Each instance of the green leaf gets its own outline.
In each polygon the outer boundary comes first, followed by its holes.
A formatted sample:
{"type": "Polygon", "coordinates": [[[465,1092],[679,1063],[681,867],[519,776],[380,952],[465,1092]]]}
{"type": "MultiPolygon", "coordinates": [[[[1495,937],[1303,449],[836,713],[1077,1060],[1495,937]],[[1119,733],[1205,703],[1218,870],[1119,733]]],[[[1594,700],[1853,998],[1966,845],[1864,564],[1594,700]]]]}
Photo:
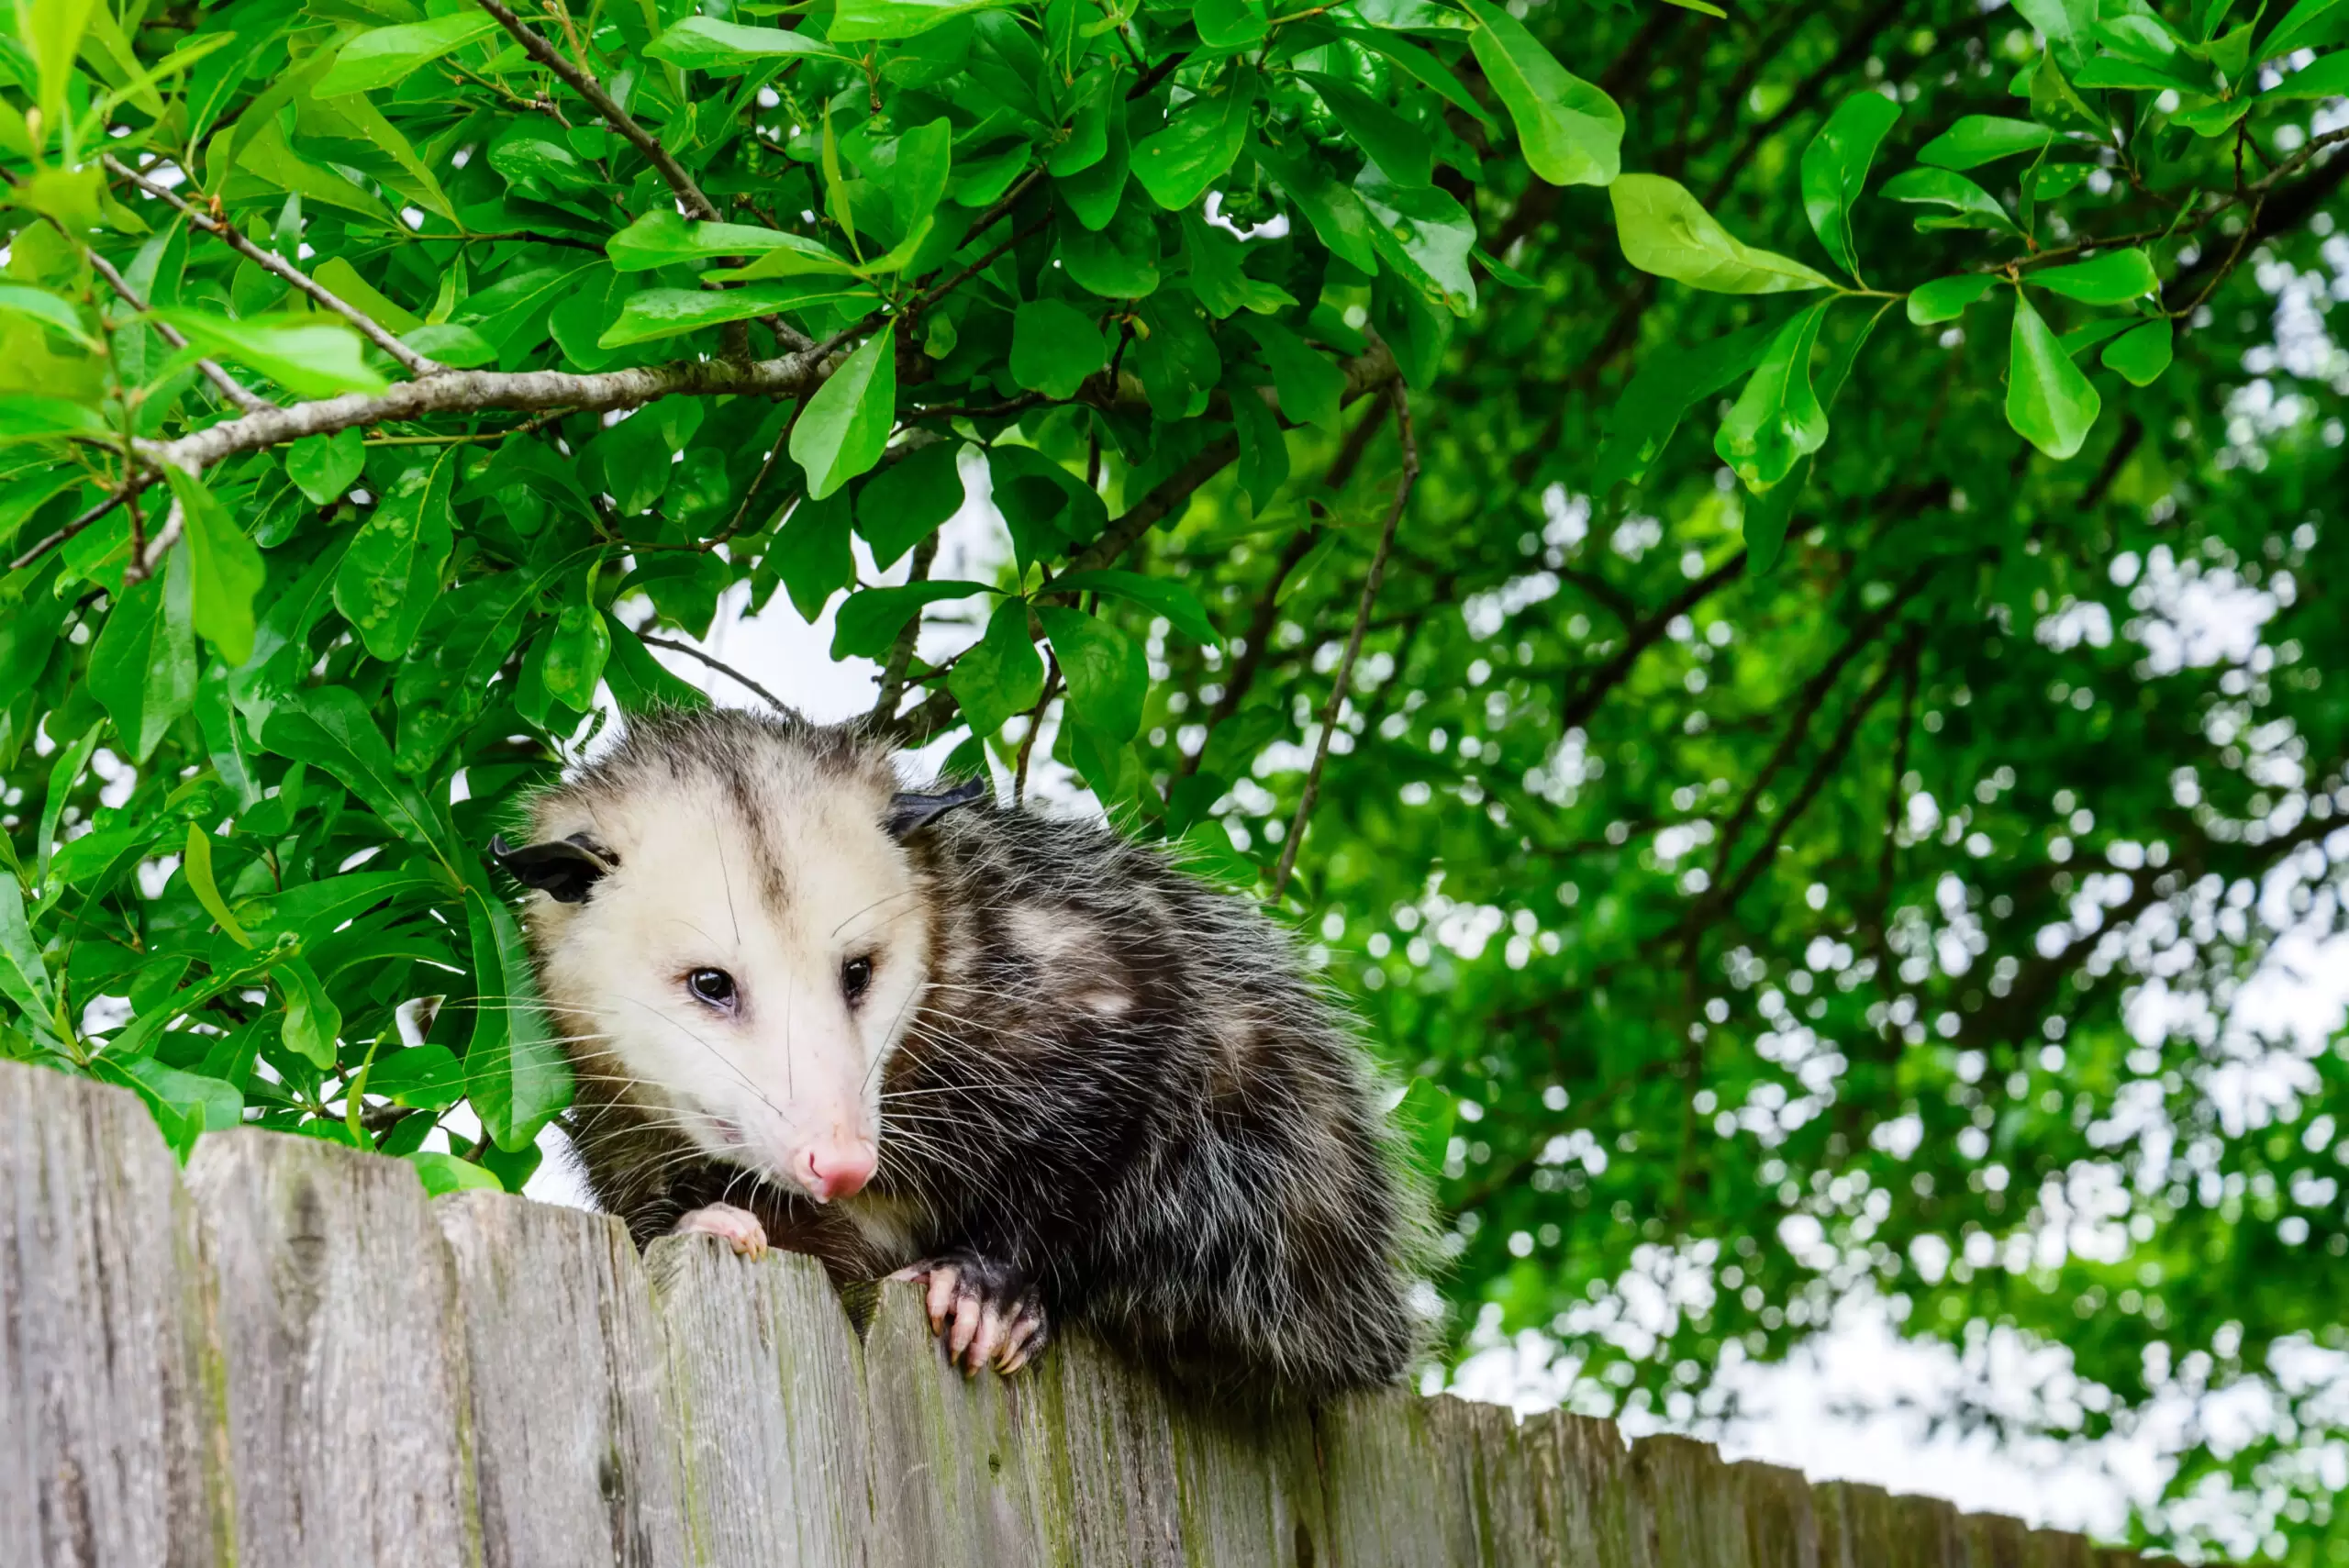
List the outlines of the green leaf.
{"type": "Polygon", "coordinates": [[[1243,317],[1242,326],[1256,340],[1270,369],[1284,414],[1292,420],[1334,429],[1339,422],[1346,376],[1340,367],[1307,345],[1297,335],[1275,321],[1243,317]]]}
{"type": "Polygon", "coordinates": [[[1920,230],[1945,228],[1982,228],[2003,232],[2021,239],[2022,234],[1998,203],[1977,184],[1951,171],[1929,166],[1910,170],[1887,182],[1879,194],[1887,198],[1905,203],[1938,206],[1952,209],[1949,217],[1922,217],[1914,225],[1920,230]]]}
{"type": "Polygon", "coordinates": [[[1353,83],[1319,72],[1298,72],[1298,79],[1309,84],[1345,130],[1396,185],[1420,186],[1428,184],[1432,170],[1433,145],[1426,131],[1353,83]]]}
{"type": "Polygon", "coordinates": [[[1828,435],[1828,420],[1812,386],[1810,363],[1820,327],[1831,302],[1822,302],[1803,311],[1781,328],[1758,362],[1739,398],[1721,423],[1715,442],[1716,451],[1754,494],[1761,494],[1785,478],[1798,459],[1820,448],[1828,435]]]}
{"type": "Polygon", "coordinates": [[[2349,96],[2349,50],[2324,55],[2305,67],[2284,77],[2277,86],[2258,95],[2258,103],[2349,96]]]}
{"type": "Polygon", "coordinates": [[[916,36],[954,17],[1010,4],[1012,0],[840,0],[829,34],[837,42],[903,39],[916,36]]]}
{"type": "Polygon", "coordinates": [[[805,620],[816,621],[833,592],[851,582],[854,575],[850,497],[839,491],[825,500],[803,499],[785,520],[764,563],[781,577],[793,604],[805,620]]]}
{"type": "Polygon", "coordinates": [[[1216,50],[1242,50],[1263,40],[1269,28],[1264,0],[1197,0],[1193,19],[1201,41],[1216,50]]]}
{"type": "MultiPolygon", "coordinates": [[[[599,347],[610,349],[675,336],[710,327],[785,311],[853,304],[878,299],[874,291],[829,278],[768,281],[720,291],[653,288],[629,295],[617,321],[598,339],[599,347]]],[[[780,248],[766,259],[785,253],[780,248]]]]}
{"type": "Polygon", "coordinates": [[[855,501],[856,529],[871,546],[874,564],[885,571],[940,527],[963,506],[966,495],[958,465],[959,442],[950,439],[921,446],[883,468],[859,490],[855,501]]]}
{"type": "Polygon", "coordinates": [[[1264,515],[1290,474],[1289,452],[1277,418],[1248,375],[1234,366],[1226,388],[1239,448],[1236,475],[1255,516],[1264,515]]]}
{"type": "Polygon", "coordinates": [[[253,600],[268,575],[261,553],[198,477],[176,467],[169,467],[165,474],[183,521],[183,533],[192,569],[192,625],[232,667],[241,665],[251,656],[255,629],[253,600]]]}
{"type": "Polygon", "coordinates": [[[20,0],[17,9],[17,38],[36,68],[37,104],[46,123],[54,127],[64,123],[68,87],[85,29],[97,8],[94,0],[20,0]]]}
{"type": "Polygon", "coordinates": [[[564,605],[549,637],[540,676],[549,694],[578,712],[584,713],[593,708],[596,690],[603,675],[612,643],[602,614],[585,603],[564,605]]]}
{"type": "Polygon", "coordinates": [[[1165,617],[1174,629],[1196,644],[1221,648],[1222,640],[1191,587],[1180,582],[1121,570],[1099,569],[1065,573],[1052,581],[1052,589],[1064,593],[1095,592],[1126,599],[1165,617]]]}
{"type": "Polygon", "coordinates": [[[1077,723],[1110,743],[1130,741],[1139,729],[1149,681],[1148,663],[1142,650],[1120,630],[1077,610],[1041,606],[1036,611],[1060,665],[1067,688],[1069,704],[1077,723]]]}
{"type": "Polygon", "coordinates": [[[1930,325],[1958,318],[1971,304],[1985,296],[1998,280],[1990,273],[1955,275],[1934,280],[1912,289],[1906,302],[1907,317],[1912,324],[1930,325]]]}
{"type": "Polygon", "coordinates": [[[1478,25],[1469,39],[1479,67],[1514,122],[1526,162],[1536,175],[1555,185],[1609,184],[1619,174],[1624,122],[1620,109],[1604,92],[1571,73],[1509,13],[1488,0],[1463,0],[1478,25]]]}
{"type": "Polygon", "coordinates": [[[2149,255],[2140,248],[2102,253],[2090,261],[2025,273],[2024,283],[2086,303],[2100,305],[2121,304],[2144,296],[2160,286],[2149,255]]]}
{"type": "Polygon", "coordinates": [[[236,920],[220,894],[213,873],[210,835],[196,822],[189,824],[183,869],[195,899],[223,932],[239,946],[250,948],[255,945],[236,920]]]}
{"type": "Polygon", "coordinates": [[[237,320],[185,306],[154,311],[153,316],[180,330],[194,350],[250,367],[303,398],[326,398],[348,393],[380,394],[389,384],[363,361],[363,341],[353,329],[340,322],[297,315],[263,316],[237,320]]]}
{"type": "Polygon", "coordinates": [[[2171,361],[2173,351],[2173,328],[2170,320],[2164,318],[2140,325],[2109,344],[2103,350],[2101,361],[2133,385],[2143,388],[2158,379],[2171,361]]]}
{"type": "Polygon", "coordinates": [[[107,441],[114,433],[96,410],[61,398],[13,395],[0,399],[0,443],[26,440],[39,440],[75,436],[96,441],[107,441]]]}
{"type": "Polygon", "coordinates": [[[1677,182],[1649,174],[1626,174],[1609,187],[1620,240],[1626,260],[1638,269],[1711,292],[1762,294],[1833,287],[1830,278],[1790,258],[1753,248],[1735,239],[1677,182]]]}
{"type": "Polygon", "coordinates": [[[2349,0],[2300,0],[2259,43],[2254,58],[2262,61],[2280,59],[2305,48],[2316,48],[2343,41],[2349,34],[2349,0]]]}
{"type": "Polygon", "coordinates": [[[2060,462],[2078,452],[2101,409],[2099,395],[2026,298],[2018,291],[2011,339],[2006,412],[2010,426],[2041,450],[2060,462]]]}
{"type": "Polygon", "coordinates": [[[1916,154],[1920,162],[1953,170],[1965,170],[2021,153],[2040,150],[2054,139],[2054,132],[2032,121],[1977,115],[1962,117],[1951,128],[1931,141],[1916,154]]]}
{"type": "Polygon", "coordinates": [[[701,16],[690,16],[672,26],[643,49],[646,56],[685,69],[725,72],[738,72],[771,59],[810,55],[832,59],[847,58],[843,51],[825,41],[797,30],[748,26],[701,16]]]}
{"type": "Polygon", "coordinates": [[[289,693],[271,712],[258,738],[271,752],[327,771],[402,839],[441,853],[441,830],[438,817],[413,784],[396,771],[389,750],[361,696],[345,685],[321,685],[289,693]]]}
{"type": "Polygon", "coordinates": [[[638,272],[731,257],[751,256],[761,259],[729,275],[737,281],[756,277],[786,277],[805,272],[850,273],[852,266],[815,240],[782,231],[753,226],[712,222],[688,223],[672,206],[655,206],[607,241],[606,250],[613,267],[621,272],[638,272]]]}
{"type": "Polygon", "coordinates": [[[1390,183],[1375,165],[1370,165],[1356,179],[1354,190],[1374,222],[1370,231],[1375,250],[1398,276],[1414,284],[1423,295],[1437,296],[1457,315],[1465,315],[1475,306],[1476,292],[1467,257],[1476,239],[1474,219],[1449,193],[1431,187],[1414,189],[1390,183]]]}
{"type": "Polygon", "coordinates": [[[145,763],[174,722],[194,705],[197,673],[192,611],[192,573],[187,550],[173,550],[165,555],[162,571],[120,594],[90,654],[89,685],[114,721],[117,732],[134,762],[145,763]]]}
{"type": "MultiPolygon", "coordinates": [[[[1765,575],[1774,567],[1783,549],[1794,508],[1815,467],[1816,454],[1807,454],[1798,461],[1787,478],[1763,495],[1748,497],[1742,508],[1742,531],[1746,545],[1749,576],[1765,575]]],[[[1878,308],[1831,355],[1825,373],[1815,382],[1816,395],[1822,408],[1831,412],[1859,355],[1887,311],[1878,308]]]]}
{"type": "Polygon", "coordinates": [[[662,665],[637,634],[607,612],[604,617],[610,651],[602,673],[622,712],[631,717],[667,709],[694,710],[710,706],[705,694],[662,665]]]}
{"type": "Polygon", "coordinates": [[[0,312],[57,331],[86,349],[98,349],[100,340],[84,327],[79,312],[67,301],[47,290],[24,284],[0,283],[0,312]]]}
{"type": "Polygon", "coordinates": [[[49,774],[46,796],[39,826],[35,863],[37,880],[46,880],[68,795],[85,773],[105,729],[104,722],[92,724],[76,741],[61,749],[49,774]]]}
{"type": "Polygon", "coordinates": [[[952,172],[952,121],[942,117],[907,130],[897,139],[891,198],[899,230],[912,239],[933,217],[944,195],[952,172]]]}
{"type": "Polygon", "coordinates": [[[5,995],[39,1037],[54,1044],[63,1044],[58,1029],[55,994],[38,943],[28,926],[21,888],[14,875],[0,876],[0,995],[5,995]]]}
{"type": "Polygon", "coordinates": [[[1130,169],[1130,136],[1123,97],[1112,74],[1103,107],[1105,144],[1101,158],[1064,174],[1053,170],[1056,193],[1086,230],[1099,230],[1120,208],[1130,169]]]}
{"type": "Polygon", "coordinates": [[[1060,227],[1059,260],[1069,279],[1089,292],[1108,298],[1130,299],[1147,297],[1159,287],[1161,242],[1155,217],[1139,203],[1130,201],[1122,204],[1110,220],[1097,228],[1060,227]]]}
{"type": "Polygon", "coordinates": [[[333,64],[311,89],[313,95],[322,98],[397,85],[421,67],[457,50],[501,32],[496,18],[473,8],[408,24],[372,29],[354,36],[338,51],[333,64]]]}
{"type": "Polygon", "coordinates": [[[1800,183],[1806,215],[1830,255],[1847,271],[1857,276],[1856,253],[1850,223],[1850,211],[1862,194],[1872,160],[1883,138],[1900,115],[1898,105],[1882,92],[1864,91],[1844,98],[1805,150],[1801,164],[1800,183]]]}
{"type": "Polygon", "coordinates": [[[986,584],[964,581],[928,581],[864,590],[852,594],[837,611],[831,652],[834,660],[854,657],[878,658],[885,654],[909,620],[928,605],[991,591],[986,584]]]}
{"type": "Polygon", "coordinates": [[[1132,172],[1161,208],[1178,211],[1197,202],[1231,167],[1246,138],[1257,88],[1256,72],[1240,65],[1230,72],[1215,91],[1199,94],[1179,108],[1163,128],[1132,148],[1132,172]]]}
{"type": "Polygon", "coordinates": [[[2098,0],[2018,0],[2014,9],[2048,40],[2050,53],[2062,53],[2067,64],[2076,66],[2087,54],[2090,32],[2099,14],[2098,0]]]}
{"type": "Polygon", "coordinates": [[[502,1191],[503,1185],[498,1177],[480,1164],[443,1151],[414,1151],[404,1157],[415,1169],[428,1195],[436,1197],[468,1190],[502,1191]]]}
{"type": "Polygon", "coordinates": [[[287,449],[286,473],[297,487],[314,504],[324,506],[340,498],[360,477],[364,462],[364,450],[360,430],[353,427],[328,436],[310,436],[295,441],[287,449]]]}
{"type": "Polygon", "coordinates": [[[1108,353],[1100,330],[1093,319],[1060,299],[1042,299],[1021,304],[1016,314],[1008,368],[1014,383],[1054,399],[1072,398],[1088,377],[1106,367],[1108,353]]]}
{"type": "Polygon", "coordinates": [[[1745,328],[1687,350],[1666,350],[1650,354],[1613,406],[1598,454],[1593,487],[1602,496],[1620,482],[1640,480],[1661,454],[1689,407],[1750,372],[1781,330],[1783,323],[1772,322],[1745,328]]]}
{"type": "Polygon", "coordinates": [[[1476,121],[1490,135],[1497,137],[1501,122],[1463,85],[1455,75],[1424,49],[1386,31],[1341,25],[1337,29],[1347,40],[1380,55],[1413,80],[1433,91],[1476,121]]]}
{"type": "Polygon", "coordinates": [[[1331,177],[1309,152],[1291,157],[1261,146],[1255,152],[1256,162],[1278,183],[1330,252],[1365,275],[1377,272],[1376,253],[1372,239],[1373,220],[1353,190],[1331,177]]]}
{"type": "Polygon", "coordinates": [[[271,974],[283,997],[284,1015],[282,1035],[285,1047],[323,1071],[331,1070],[339,1057],[338,1043],[342,1025],[342,1016],[308,962],[298,956],[281,959],[272,965],[271,974]]]}
{"type": "Polygon", "coordinates": [[[1030,606],[1022,599],[1007,598],[996,607],[982,639],[956,659],[948,677],[949,689],[975,736],[994,736],[1011,717],[1032,708],[1041,696],[1046,668],[1029,634],[1030,606]]]}
{"type": "Polygon", "coordinates": [[[541,1011],[525,945],[511,913],[503,903],[473,885],[464,894],[477,996],[474,1025],[464,1057],[467,1095],[491,1141],[511,1152],[530,1146],[545,1125],[570,1104],[573,1086],[571,1072],[541,1011]]]}
{"type": "Polygon", "coordinates": [[[345,553],[335,580],[334,603],[375,658],[395,662],[406,653],[442,588],[444,571],[455,540],[450,496],[459,447],[441,447],[425,466],[409,470],[373,511],[345,553]]]}
{"type": "Polygon", "coordinates": [[[807,402],[790,436],[789,452],[807,475],[809,497],[820,500],[854,477],[871,469],[885,449],[895,420],[896,384],[893,329],[884,327],[845,361],[807,402]]]}

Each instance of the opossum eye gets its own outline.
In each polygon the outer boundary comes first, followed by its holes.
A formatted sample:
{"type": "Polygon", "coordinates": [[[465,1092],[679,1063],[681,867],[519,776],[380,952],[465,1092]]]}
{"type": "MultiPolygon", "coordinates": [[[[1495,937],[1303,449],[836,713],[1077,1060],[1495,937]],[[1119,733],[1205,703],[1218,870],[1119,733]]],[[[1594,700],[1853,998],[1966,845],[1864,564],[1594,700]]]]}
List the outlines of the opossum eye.
{"type": "Polygon", "coordinates": [[[869,956],[857,956],[844,961],[841,969],[841,985],[844,996],[852,1005],[859,1001],[868,989],[871,982],[873,964],[869,956]]]}
{"type": "Polygon", "coordinates": [[[732,976],[722,969],[702,968],[692,971],[686,979],[687,987],[697,999],[715,1007],[731,1007],[738,992],[732,976]]]}

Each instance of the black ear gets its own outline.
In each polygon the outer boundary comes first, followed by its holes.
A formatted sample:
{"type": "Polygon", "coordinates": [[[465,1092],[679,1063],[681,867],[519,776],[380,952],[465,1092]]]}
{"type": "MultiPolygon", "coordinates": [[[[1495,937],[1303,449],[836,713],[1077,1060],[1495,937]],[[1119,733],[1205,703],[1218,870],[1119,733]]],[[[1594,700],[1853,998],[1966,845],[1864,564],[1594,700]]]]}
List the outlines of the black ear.
{"type": "Polygon", "coordinates": [[[897,793],[893,798],[885,826],[893,836],[901,840],[946,812],[990,797],[992,791],[988,781],[976,778],[940,794],[897,793]]]}
{"type": "Polygon", "coordinates": [[[564,840],[516,848],[507,844],[501,836],[494,836],[488,848],[503,868],[526,886],[543,891],[561,903],[581,903],[587,899],[596,883],[617,864],[616,858],[583,833],[564,840]]]}

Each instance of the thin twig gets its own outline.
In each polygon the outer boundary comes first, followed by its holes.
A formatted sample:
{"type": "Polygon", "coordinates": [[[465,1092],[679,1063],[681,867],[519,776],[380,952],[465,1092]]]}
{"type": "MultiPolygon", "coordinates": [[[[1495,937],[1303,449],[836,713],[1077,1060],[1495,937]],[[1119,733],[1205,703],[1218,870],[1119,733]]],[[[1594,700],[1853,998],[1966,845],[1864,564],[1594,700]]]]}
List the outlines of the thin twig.
{"type": "Polygon", "coordinates": [[[781,714],[794,717],[800,717],[797,710],[739,671],[689,643],[640,632],[636,634],[640,641],[648,647],[664,650],[692,658],[739,684],[761,698],[781,714]]]}
{"type": "MultiPolygon", "coordinates": [[[[894,717],[905,693],[907,674],[916,652],[922,623],[922,616],[918,612],[904,625],[885,659],[878,695],[869,717],[874,721],[883,721],[894,717]]],[[[939,550],[939,535],[933,531],[916,545],[907,584],[926,583],[939,550]]]]}
{"type": "MultiPolygon", "coordinates": [[[[236,406],[249,415],[275,411],[275,406],[246,388],[216,361],[206,357],[196,361],[197,368],[236,406]]],[[[94,250],[84,250],[94,268],[126,303],[144,317],[148,306],[111,261],[94,250]]],[[[185,337],[161,319],[149,317],[147,324],[152,327],[170,347],[179,350],[188,346],[185,337]]]]}
{"type": "Polygon", "coordinates": [[[498,0],[476,0],[537,61],[588,102],[597,114],[651,162],[688,210],[688,216],[703,221],[720,221],[721,215],[691,176],[657,139],[632,119],[585,69],[568,61],[544,37],[524,24],[519,17],[498,0]]]}
{"type": "Polygon", "coordinates": [[[154,183],[110,154],[103,159],[106,168],[173,207],[195,227],[223,239],[247,260],[295,287],[324,308],[343,317],[412,375],[421,377],[440,373],[447,368],[406,346],[400,339],[363,312],[347,303],[275,251],[263,250],[230,225],[215,219],[166,187],[154,183]]]}
{"type": "Polygon", "coordinates": [[[28,548],[9,564],[10,572],[21,570],[50,550],[71,539],[122,505],[133,500],[161,476],[153,472],[140,472],[133,474],[123,486],[28,548]]]}
{"type": "Polygon", "coordinates": [[[1304,834],[1315,806],[1333,732],[1341,716],[1353,673],[1380,588],[1390,550],[1420,468],[1406,388],[1398,379],[1388,385],[1401,455],[1401,472],[1382,534],[1364,578],[1354,624],[1334,675],[1332,687],[1321,715],[1315,751],[1296,813],[1289,823],[1275,873],[1270,900],[1277,905],[1286,891],[1304,834]]]}
{"type": "Polygon", "coordinates": [[[1048,670],[1038,701],[1030,716],[1028,726],[1016,754],[1013,805],[1016,809],[1023,804],[1032,751],[1050,704],[1055,694],[1061,673],[1055,653],[1048,649],[1048,670]]]}

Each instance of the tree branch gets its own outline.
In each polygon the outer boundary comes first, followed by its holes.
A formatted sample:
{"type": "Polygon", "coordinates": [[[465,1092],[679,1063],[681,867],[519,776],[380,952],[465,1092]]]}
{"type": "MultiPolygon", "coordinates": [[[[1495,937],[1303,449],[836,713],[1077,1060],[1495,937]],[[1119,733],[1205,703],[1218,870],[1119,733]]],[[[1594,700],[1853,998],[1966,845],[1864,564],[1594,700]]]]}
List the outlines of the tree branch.
{"type": "Polygon", "coordinates": [[[653,164],[694,218],[707,221],[720,221],[720,214],[690,175],[659,140],[631,118],[589,72],[564,59],[546,39],[525,25],[519,17],[498,0],[476,0],[516,39],[530,56],[576,92],[615,129],[653,164]]]}
{"type": "Polygon", "coordinates": [[[449,371],[423,380],[395,383],[381,395],[352,394],[280,407],[264,405],[260,410],[168,442],[139,441],[135,450],[148,462],[197,471],[230,455],[357,426],[418,419],[431,415],[555,409],[597,411],[640,406],[669,395],[804,394],[820,384],[825,374],[823,350],[808,350],[764,361],[698,361],[587,374],[556,372],[449,371]]]}
{"type": "MultiPolygon", "coordinates": [[[[275,406],[246,388],[213,359],[199,358],[197,367],[232,404],[250,415],[275,410],[275,406]]],[[[112,263],[94,250],[83,250],[93,266],[123,300],[143,315],[149,307],[112,263]]],[[[150,317],[145,323],[154,328],[169,346],[178,350],[188,347],[185,338],[164,321],[150,317]]]]}
{"type": "Polygon", "coordinates": [[[1574,729],[1585,725],[1609,691],[1626,678],[1646,649],[1664,634],[1671,620],[1689,610],[1743,570],[1747,553],[1742,547],[1717,567],[1696,581],[1663,608],[1631,629],[1624,646],[1566,698],[1562,714],[1561,729],[1574,729]]]}
{"type": "MultiPolygon", "coordinates": [[[[907,620],[886,656],[877,698],[868,717],[871,721],[882,721],[893,717],[904,695],[907,674],[914,657],[924,617],[918,613],[907,620]]],[[[915,546],[907,581],[909,584],[927,581],[939,549],[939,534],[934,530],[915,546]]]]}
{"type": "Polygon", "coordinates": [[[117,507],[134,500],[161,476],[152,471],[133,473],[121,487],[28,548],[8,565],[11,572],[21,570],[52,549],[73,538],[117,507]]]}
{"type": "Polygon", "coordinates": [[[1270,901],[1277,905],[1286,889],[1302,839],[1314,808],[1333,732],[1338,724],[1396,533],[1420,469],[1411,422],[1408,392],[1399,380],[1390,383],[1386,390],[1393,406],[1396,428],[1401,452],[1401,470],[1393,502],[1364,582],[1354,624],[1333,677],[1332,688],[1322,713],[1313,759],[1276,865],[1270,901]]]}
{"type": "Polygon", "coordinates": [[[349,305],[276,252],[262,249],[229,224],[217,221],[166,187],[155,184],[110,154],[102,159],[106,168],[172,206],[196,228],[218,237],[251,262],[284,281],[329,311],[340,316],[411,374],[419,377],[441,373],[447,367],[416,351],[364,313],[349,305]]]}

